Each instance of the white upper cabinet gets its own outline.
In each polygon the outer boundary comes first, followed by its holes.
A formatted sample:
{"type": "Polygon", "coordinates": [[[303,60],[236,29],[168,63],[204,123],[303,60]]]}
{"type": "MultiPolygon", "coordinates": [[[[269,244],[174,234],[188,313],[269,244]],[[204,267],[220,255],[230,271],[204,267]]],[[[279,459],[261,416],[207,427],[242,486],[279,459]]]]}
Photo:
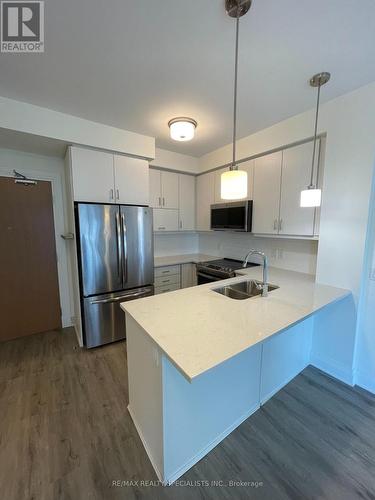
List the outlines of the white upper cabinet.
{"type": "Polygon", "coordinates": [[[114,155],[114,167],[115,189],[116,203],[135,205],[149,205],[149,169],[148,162],[145,160],[131,158],[124,156],[114,155]]]}
{"type": "Polygon", "coordinates": [[[215,172],[210,172],[205,174],[204,174],[197,177],[196,189],[197,211],[197,223],[196,228],[200,231],[210,231],[210,222],[211,204],[214,204],[214,184],[215,172]]]}
{"type": "Polygon", "coordinates": [[[115,194],[113,164],[113,154],[87,149],[71,147],[71,162],[73,191],[74,201],[86,202],[109,203],[115,203],[115,194]]]}
{"type": "Polygon", "coordinates": [[[162,206],[161,189],[161,171],[153,169],[149,169],[149,198],[150,206],[154,208],[159,208],[162,206]]]}
{"type": "MultiPolygon", "coordinates": [[[[248,175],[247,180],[247,197],[244,199],[253,199],[253,188],[254,166],[254,160],[249,160],[249,161],[241,163],[238,166],[239,170],[243,170],[247,172],[248,175]]],[[[220,169],[214,172],[214,181],[215,185],[214,190],[214,199],[215,203],[221,203],[230,202],[231,200],[223,200],[221,197],[221,174],[229,170],[228,167],[220,169]]],[[[232,200],[233,201],[239,201],[238,200],[232,200]]]]}
{"type": "Polygon", "coordinates": [[[191,175],[187,175],[179,174],[179,229],[181,230],[190,231],[195,229],[195,208],[196,204],[195,193],[195,177],[191,175]]]}
{"type": "MultiPolygon", "coordinates": [[[[314,236],[315,208],[308,208],[300,207],[300,197],[301,191],[307,187],[310,183],[312,155],[313,153],[313,143],[309,142],[301,145],[284,150],[283,155],[280,208],[279,234],[289,235],[314,236]]],[[[318,161],[319,155],[320,141],[317,145],[316,165],[314,167],[314,177],[313,182],[316,183],[318,161]]]]}
{"type": "Polygon", "coordinates": [[[278,234],[279,222],[280,189],[282,160],[282,151],[255,159],[254,174],[253,214],[252,232],[264,234],[278,234]]]}
{"type": "Polygon", "coordinates": [[[100,203],[117,203],[133,205],[149,205],[149,183],[148,162],[146,161],[94,150],[71,147],[71,162],[72,180],[74,201],[100,203]]]}
{"type": "Polygon", "coordinates": [[[172,172],[162,171],[154,169],[150,169],[150,206],[155,208],[178,209],[179,207],[179,174],[172,172]]]}
{"type": "Polygon", "coordinates": [[[179,231],[179,214],[178,210],[173,209],[153,208],[153,216],[154,230],[155,232],[174,231],[179,231]]]}
{"type": "Polygon", "coordinates": [[[163,171],[161,173],[161,187],[162,203],[162,207],[168,209],[179,209],[179,174],[171,172],[163,171]]]}

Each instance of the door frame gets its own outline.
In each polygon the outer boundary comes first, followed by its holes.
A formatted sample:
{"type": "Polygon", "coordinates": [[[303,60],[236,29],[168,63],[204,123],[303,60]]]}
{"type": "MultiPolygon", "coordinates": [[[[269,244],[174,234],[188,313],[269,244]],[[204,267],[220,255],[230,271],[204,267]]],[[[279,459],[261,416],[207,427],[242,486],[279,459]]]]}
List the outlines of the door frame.
{"type": "MultiPolygon", "coordinates": [[[[53,211],[56,251],[57,264],[62,328],[72,326],[71,300],[69,284],[69,269],[68,265],[66,244],[61,235],[65,233],[66,209],[66,196],[64,172],[64,164],[62,160],[61,173],[49,172],[41,170],[27,168],[23,169],[17,164],[14,168],[30,178],[40,181],[46,181],[51,183],[53,211]]],[[[0,176],[14,178],[12,167],[0,165],[0,176]]],[[[30,155],[30,153],[15,151],[25,155],[30,155]]],[[[59,160],[60,158],[51,157],[52,160],[59,160]]],[[[32,155],[37,157],[39,155],[32,155]]]]}

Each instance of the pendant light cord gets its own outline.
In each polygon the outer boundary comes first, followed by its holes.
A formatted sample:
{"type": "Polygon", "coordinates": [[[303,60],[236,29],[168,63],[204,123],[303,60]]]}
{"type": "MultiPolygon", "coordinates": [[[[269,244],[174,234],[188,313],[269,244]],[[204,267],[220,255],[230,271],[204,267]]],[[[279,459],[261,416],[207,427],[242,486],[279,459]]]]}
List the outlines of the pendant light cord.
{"type": "Polygon", "coordinates": [[[313,179],[315,162],[316,152],[317,137],[318,121],[319,116],[320,96],[321,84],[318,85],[317,103],[315,120],[314,141],[313,150],[312,163],[311,174],[310,187],[313,188],[314,186],[313,179]]]}
{"type": "Polygon", "coordinates": [[[236,143],[237,121],[237,91],[238,69],[238,58],[239,36],[239,20],[240,9],[238,6],[236,21],[236,32],[235,55],[235,64],[234,87],[234,101],[233,124],[233,155],[232,164],[230,170],[236,169],[236,143]]]}

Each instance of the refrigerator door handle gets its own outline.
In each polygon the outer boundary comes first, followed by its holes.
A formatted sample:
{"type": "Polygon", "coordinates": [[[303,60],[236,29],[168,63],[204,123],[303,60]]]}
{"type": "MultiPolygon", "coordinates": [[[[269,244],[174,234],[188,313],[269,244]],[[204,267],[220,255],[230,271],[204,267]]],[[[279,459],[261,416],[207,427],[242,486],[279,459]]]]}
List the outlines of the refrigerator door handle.
{"type": "Polygon", "coordinates": [[[116,227],[117,247],[117,267],[118,275],[121,279],[122,265],[122,255],[121,236],[120,217],[119,212],[116,212],[116,227]]]}
{"type": "Polygon", "coordinates": [[[123,247],[124,255],[123,276],[123,280],[125,284],[127,281],[128,269],[128,265],[127,244],[127,229],[125,219],[125,215],[121,214],[122,225],[123,237],[123,247]]]}
{"type": "Polygon", "coordinates": [[[141,291],[133,293],[129,293],[125,295],[120,296],[120,297],[111,298],[107,299],[89,301],[91,302],[89,303],[93,305],[98,304],[106,304],[110,303],[123,301],[127,299],[131,299],[143,296],[149,293],[149,290],[141,290],[141,291]]]}

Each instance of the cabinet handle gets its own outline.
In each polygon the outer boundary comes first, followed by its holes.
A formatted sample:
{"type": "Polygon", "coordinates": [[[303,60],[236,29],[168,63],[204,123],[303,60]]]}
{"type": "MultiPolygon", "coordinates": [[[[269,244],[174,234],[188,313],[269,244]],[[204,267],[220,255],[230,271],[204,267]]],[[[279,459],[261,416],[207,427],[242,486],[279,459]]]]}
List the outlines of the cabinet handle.
{"type": "Polygon", "coordinates": [[[275,230],[277,230],[277,223],[278,223],[277,219],[274,219],[274,223],[273,228],[275,230]]]}
{"type": "Polygon", "coordinates": [[[168,279],[166,280],[162,280],[162,283],[169,283],[170,280],[168,279]]]}
{"type": "Polygon", "coordinates": [[[279,231],[281,231],[282,230],[283,220],[284,219],[280,219],[279,222],[279,231]]]}
{"type": "Polygon", "coordinates": [[[167,270],[166,271],[162,271],[162,274],[167,274],[171,271],[167,270]]]}
{"type": "Polygon", "coordinates": [[[112,188],[110,191],[110,200],[113,200],[114,198],[114,191],[112,188]]]}
{"type": "Polygon", "coordinates": [[[182,220],[180,220],[180,225],[179,226],[181,230],[182,228],[182,220]]]}
{"type": "Polygon", "coordinates": [[[159,206],[163,205],[161,203],[161,197],[158,198],[159,202],[159,206]]]}
{"type": "Polygon", "coordinates": [[[165,198],[163,196],[163,206],[165,206],[165,198]]]}
{"type": "Polygon", "coordinates": [[[116,189],[117,200],[119,200],[120,196],[119,193],[119,189],[116,189]]]}
{"type": "Polygon", "coordinates": [[[165,230],[165,227],[163,226],[158,227],[159,230],[165,230]]]}

